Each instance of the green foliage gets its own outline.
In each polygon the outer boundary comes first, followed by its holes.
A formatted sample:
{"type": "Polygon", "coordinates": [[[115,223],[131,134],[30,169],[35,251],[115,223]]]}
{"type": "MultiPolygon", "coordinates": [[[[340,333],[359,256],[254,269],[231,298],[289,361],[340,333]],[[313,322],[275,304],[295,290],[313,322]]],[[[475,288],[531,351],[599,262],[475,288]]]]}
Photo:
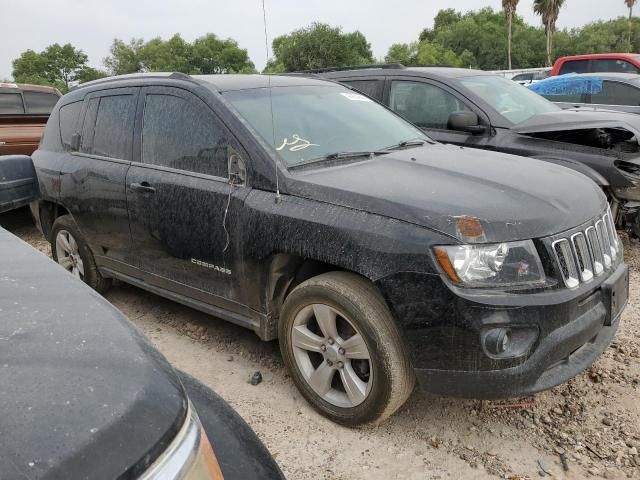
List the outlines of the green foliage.
{"type": "Polygon", "coordinates": [[[22,53],[20,57],[13,61],[13,76],[16,82],[55,86],[64,92],[68,91],[70,84],[81,79],[87,72],[87,63],[88,59],[82,50],[77,49],[70,44],[60,45],[56,43],[49,46],[43,51],[39,53],[29,50],[22,53]]]}
{"type": "Polygon", "coordinates": [[[450,49],[446,49],[440,45],[424,39],[424,40],[407,44],[393,44],[385,57],[385,63],[401,63],[405,65],[447,65],[455,67],[468,67],[475,63],[472,53],[466,50],[459,55],[450,49]]]}
{"type": "Polygon", "coordinates": [[[254,64],[249,60],[247,49],[241,49],[235,40],[229,39],[221,40],[213,34],[208,34],[197,39],[192,43],[186,42],[178,33],[168,40],[163,40],[159,37],[152,39],[145,43],[142,39],[132,39],[128,44],[119,39],[115,39],[110,49],[111,55],[104,59],[104,63],[111,73],[115,75],[147,71],[174,71],[193,74],[230,73],[250,73],[255,72],[254,64]]]}
{"type": "Polygon", "coordinates": [[[264,72],[277,72],[316,69],[338,66],[366,64],[373,63],[374,59],[370,46],[363,34],[358,31],[343,34],[341,28],[319,23],[315,23],[309,26],[275,38],[272,43],[274,58],[269,60],[264,72]]]}

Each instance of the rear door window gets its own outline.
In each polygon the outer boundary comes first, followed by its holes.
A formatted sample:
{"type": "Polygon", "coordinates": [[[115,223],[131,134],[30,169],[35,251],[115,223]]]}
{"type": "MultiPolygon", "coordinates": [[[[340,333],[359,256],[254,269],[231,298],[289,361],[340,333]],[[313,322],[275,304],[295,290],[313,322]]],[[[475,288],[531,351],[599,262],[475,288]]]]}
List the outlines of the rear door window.
{"type": "Polygon", "coordinates": [[[588,73],[589,69],[589,60],[568,60],[570,61],[565,61],[562,65],[559,73],[560,75],[570,73],[588,73]]]}
{"type": "Polygon", "coordinates": [[[192,172],[227,178],[227,166],[229,137],[225,129],[210,109],[200,100],[194,97],[186,97],[167,94],[147,94],[145,98],[142,131],[142,163],[152,164],[192,172]]]}
{"type": "Polygon", "coordinates": [[[347,80],[342,82],[352,87],[362,93],[368,96],[376,99],[381,101],[382,95],[382,80],[347,80]]]}
{"type": "Polygon", "coordinates": [[[398,80],[392,81],[390,101],[391,108],[419,127],[439,129],[447,129],[449,116],[453,112],[469,110],[466,106],[453,95],[440,87],[428,83],[398,80]]]}
{"type": "Polygon", "coordinates": [[[24,91],[23,94],[26,107],[26,113],[31,114],[50,114],[59,99],[57,95],[51,93],[30,91],[24,91]]]}
{"type": "Polygon", "coordinates": [[[619,105],[640,106],[640,89],[623,83],[605,80],[603,82],[601,92],[591,94],[591,104],[612,105],[619,105]]]}
{"type": "Polygon", "coordinates": [[[62,106],[59,111],[59,120],[61,140],[65,148],[69,148],[71,144],[71,138],[74,133],[76,133],[78,124],[78,118],[82,109],[82,101],[79,101],[62,106]]]}
{"type": "Polygon", "coordinates": [[[83,127],[83,152],[100,156],[127,160],[131,159],[135,103],[136,96],[131,94],[123,95],[109,95],[91,99],[85,118],[85,123],[83,127]],[[93,130],[92,127],[92,111],[97,107],[93,130]]]}
{"type": "Polygon", "coordinates": [[[20,93],[0,93],[0,114],[24,114],[24,109],[22,97],[20,93]]]}
{"type": "Polygon", "coordinates": [[[591,65],[591,72],[603,72],[626,73],[638,73],[638,69],[630,63],[624,60],[616,59],[593,59],[591,65]]]}

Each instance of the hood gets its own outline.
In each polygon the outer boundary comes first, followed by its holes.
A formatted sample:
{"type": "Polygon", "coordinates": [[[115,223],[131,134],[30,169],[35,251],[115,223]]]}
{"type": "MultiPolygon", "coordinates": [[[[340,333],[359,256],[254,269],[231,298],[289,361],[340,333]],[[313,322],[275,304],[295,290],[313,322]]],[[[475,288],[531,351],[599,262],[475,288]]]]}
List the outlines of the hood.
{"type": "Polygon", "coordinates": [[[599,128],[623,128],[629,130],[635,135],[640,135],[640,115],[615,111],[591,109],[587,108],[576,108],[538,114],[533,116],[527,120],[518,124],[511,128],[512,131],[524,134],[544,132],[576,130],[599,128]]]}
{"type": "Polygon", "coordinates": [[[130,467],[144,468],[166,448],[185,419],[187,401],[179,380],[172,368],[126,317],[90,288],[39,252],[0,227],[0,411],[0,471],[9,478],[125,478],[130,467]]]}
{"type": "Polygon", "coordinates": [[[457,239],[456,216],[474,216],[482,222],[487,243],[543,237],[554,234],[588,221],[606,208],[606,198],[594,182],[578,172],[547,162],[481,150],[438,144],[395,152],[358,162],[296,172],[288,193],[402,220],[439,231],[457,239]]]}

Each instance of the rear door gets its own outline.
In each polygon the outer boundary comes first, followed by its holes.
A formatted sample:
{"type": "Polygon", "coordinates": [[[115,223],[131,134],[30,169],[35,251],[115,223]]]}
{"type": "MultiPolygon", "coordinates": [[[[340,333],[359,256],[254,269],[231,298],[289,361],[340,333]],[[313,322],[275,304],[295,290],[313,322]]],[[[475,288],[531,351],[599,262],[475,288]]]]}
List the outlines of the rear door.
{"type": "Polygon", "coordinates": [[[247,192],[230,185],[228,175],[228,160],[239,148],[228,131],[208,105],[193,94],[183,89],[168,87],[146,87],[143,91],[139,102],[136,139],[141,153],[140,162],[133,165],[127,175],[127,196],[136,266],[147,274],[148,281],[160,287],[204,302],[218,304],[228,310],[235,309],[223,299],[232,299],[231,287],[236,251],[232,232],[237,218],[238,198],[247,192]]]}
{"type": "Polygon", "coordinates": [[[640,88],[626,83],[608,80],[603,80],[601,89],[588,95],[588,103],[595,107],[620,111],[631,113],[640,114],[640,88]]]}
{"type": "MultiPolygon", "coordinates": [[[[90,93],[85,97],[77,132],[81,137],[79,148],[74,152],[69,144],[70,151],[62,165],[60,179],[61,202],[71,213],[92,250],[99,265],[110,265],[114,262],[126,262],[130,253],[130,235],[126,202],[125,180],[133,155],[133,134],[136,104],[139,88],[117,88],[90,93]]],[[[61,132],[65,143],[65,137],[71,142],[72,131],[70,125],[61,132]]],[[[64,114],[61,108],[61,119],[64,114]]]]}

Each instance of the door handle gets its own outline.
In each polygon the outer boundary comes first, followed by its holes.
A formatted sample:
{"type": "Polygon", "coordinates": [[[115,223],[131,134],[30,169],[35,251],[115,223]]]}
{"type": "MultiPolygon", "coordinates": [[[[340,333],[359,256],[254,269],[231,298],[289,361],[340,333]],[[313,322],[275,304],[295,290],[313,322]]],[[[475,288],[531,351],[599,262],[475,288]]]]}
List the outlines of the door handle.
{"type": "Polygon", "coordinates": [[[130,184],[130,187],[132,191],[134,191],[144,193],[155,193],[155,188],[151,186],[148,182],[145,181],[140,183],[135,182],[130,184]]]}

